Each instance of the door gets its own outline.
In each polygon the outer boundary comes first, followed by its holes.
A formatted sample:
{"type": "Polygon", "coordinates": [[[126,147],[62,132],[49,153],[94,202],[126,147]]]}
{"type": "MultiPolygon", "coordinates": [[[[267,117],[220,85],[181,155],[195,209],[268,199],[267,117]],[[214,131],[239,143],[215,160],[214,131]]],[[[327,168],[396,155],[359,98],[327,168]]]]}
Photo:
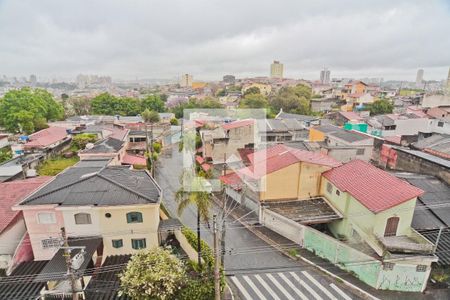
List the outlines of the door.
{"type": "Polygon", "coordinates": [[[390,217],[387,221],[384,235],[385,237],[390,236],[396,236],[399,221],[399,217],[390,217]]]}

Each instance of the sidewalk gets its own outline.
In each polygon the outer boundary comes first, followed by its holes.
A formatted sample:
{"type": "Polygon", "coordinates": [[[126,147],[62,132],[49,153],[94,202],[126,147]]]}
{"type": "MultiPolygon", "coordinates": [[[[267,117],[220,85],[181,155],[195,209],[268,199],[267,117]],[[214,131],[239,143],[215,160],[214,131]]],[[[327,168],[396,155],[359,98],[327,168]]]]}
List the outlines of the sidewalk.
{"type": "MultiPolygon", "coordinates": [[[[369,299],[374,297],[379,299],[396,300],[413,300],[436,299],[450,299],[450,290],[427,290],[423,293],[409,292],[399,292],[378,290],[371,287],[361,281],[349,273],[339,268],[333,264],[315,255],[311,252],[298,246],[291,246],[287,247],[282,245],[288,245],[293,243],[292,241],[265,227],[255,222],[245,222],[246,219],[256,220],[257,217],[255,213],[251,213],[244,207],[238,206],[230,215],[239,222],[256,235],[265,241],[285,255],[295,260],[300,260],[316,268],[331,277],[334,277],[336,281],[340,281],[354,290],[364,298],[369,299]],[[297,252],[297,258],[291,255],[293,250],[297,252]]],[[[220,205],[222,201],[218,198],[214,197],[214,201],[220,205]]]]}

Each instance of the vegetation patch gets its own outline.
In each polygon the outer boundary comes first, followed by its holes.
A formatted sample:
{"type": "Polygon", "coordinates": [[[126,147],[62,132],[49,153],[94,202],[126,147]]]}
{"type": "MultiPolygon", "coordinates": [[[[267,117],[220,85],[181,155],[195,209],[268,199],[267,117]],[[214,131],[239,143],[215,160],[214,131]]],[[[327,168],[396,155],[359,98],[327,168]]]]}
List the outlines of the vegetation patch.
{"type": "Polygon", "coordinates": [[[70,158],[65,158],[61,156],[59,156],[52,158],[48,159],[37,168],[37,171],[39,175],[44,176],[54,176],[58,174],[67,168],[72,166],[78,162],[79,161],[79,157],[78,156],[74,156],[70,158]]]}

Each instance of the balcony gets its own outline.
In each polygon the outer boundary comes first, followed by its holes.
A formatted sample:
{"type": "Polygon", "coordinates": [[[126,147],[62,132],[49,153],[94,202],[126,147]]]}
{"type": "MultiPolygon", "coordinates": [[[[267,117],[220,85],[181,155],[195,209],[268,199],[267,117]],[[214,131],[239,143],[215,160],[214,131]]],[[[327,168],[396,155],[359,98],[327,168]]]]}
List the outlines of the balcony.
{"type": "Polygon", "coordinates": [[[410,235],[378,237],[378,239],[387,251],[394,253],[403,253],[426,254],[432,254],[434,250],[434,244],[429,241],[417,232],[412,229],[410,235]]]}

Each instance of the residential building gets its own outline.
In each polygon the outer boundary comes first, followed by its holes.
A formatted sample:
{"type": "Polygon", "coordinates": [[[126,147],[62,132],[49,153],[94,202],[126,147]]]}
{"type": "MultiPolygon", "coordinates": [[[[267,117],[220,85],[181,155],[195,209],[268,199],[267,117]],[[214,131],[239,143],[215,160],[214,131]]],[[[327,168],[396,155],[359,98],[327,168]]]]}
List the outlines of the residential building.
{"type": "Polygon", "coordinates": [[[244,95],[246,91],[251,88],[258,88],[260,92],[262,95],[267,96],[271,94],[272,88],[270,84],[267,84],[254,82],[254,83],[247,84],[242,87],[242,92],[244,95]]]}
{"type": "Polygon", "coordinates": [[[416,87],[422,87],[424,74],[424,70],[423,69],[419,69],[417,72],[416,79],[416,87]]]}
{"type": "Polygon", "coordinates": [[[343,126],[347,123],[360,123],[364,122],[364,119],[357,113],[352,111],[348,112],[340,111],[338,112],[334,112],[326,115],[326,118],[333,121],[334,124],[338,126],[343,126]]]}
{"type": "Polygon", "coordinates": [[[314,98],[310,100],[311,106],[311,110],[314,112],[322,112],[327,113],[333,110],[334,107],[337,106],[341,99],[337,98],[314,98]]]}
{"type": "Polygon", "coordinates": [[[450,106],[441,106],[439,107],[434,107],[427,110],[426,114],[431,117],[434,118],[447,121],[450,122],[450,106]]]}
{"type": "Polygon", "coordinates": [[[279,79],[283,79],[284,65],[282,64],[278,61],[273,61],[273,62],[270,67],[270,77],[272,78],[279,79]]]}
{"type": "Polygon", "coordinates": [[[329,84],[330,82],[330,70],[327,69],[327,68],[323,68],[325,69],[321,70],[320,75],[320,82],[323,84],[329,84]]]}
{"type": "Polygon", "coordinates": [[[426,117],[420,117],[415,114],[411,113],[407,113],[403,114],[391,114],[381,115],[375,116],[367,120],[369,127],[369,132],[374,135],[384,137],[390,136],[407,135],[416,135],[420,131],[425,131],[429,132],[430,120],[426,117]]]}
{"type": "Polygon", "coordinates": [[[181,86],[179,87],[192,87],[193,81],[193,76],[189,74],[183,74],[180,79],[179,85],[181,86]]]}
{"type": "MultiPolygon", "coordinates": [[[[110,137],[119,140],[123,141],[127,138],[129,131],[128,129],[124,128],[124,126],[111,124],[105,125],[102,124],[98,125],[83,125],[79,126],[72,130],[72,134],[87,133],[92,134],[96,134],[98,139],[105,139],[110,137]]],[[[113,122],[123,122],[126,120],[122,120],[122,116],[120,120],[110,120],[113,122]]],[[[139,119],[141,123],[142,121],[140,116],[139,119]]]]}
{"type": "Polygon", "coordinates": [[[0,149],[5,147],[9,145],[10,144],[9,139],[8,141],[9,135],[7,134],[0,134],[0,149]]]}
{"type": "Polygon", "coordinates": [[[349,83],[345,84],[343,89],[342,91],[342,95],[343,95],[345,99],[347,95],[353,95],[357,94],[358,95],[362,95],[367,93],[367,89],[368,85],[361,81],[357,80],[355,81],[350,81],[349,83]]]}
{"type": "Polygon", "coordinates": [[[52,152],[59,152],[64,148],[69,146],[71,139],[71,135],[69,135],[66,129],[61,127],[50,127],[29,135],[27,141],[23,147],[25,151],[40,151],[48,153],[52,152]]]}
{"type": "Polygon", "coordinates": [[[258,144],[265,143],[281,143],[291,141],[295,141],[306,140],[308,137],[308,131],[303,122],[299,120],[292,118],[288,119],[257,119],[257,132],[258,144]]]}
{"type": "Polygon", "coordinates": [[[26,231],[25,222],[21,211],[12,210],[11,208],[51,180],[51,177],[40,177],[22,180],[18,180],[11,182],[0,183],[0,255],[0,269],[6,270],[10,269],[21,262],[34,259],[30,248],[29,252],[21,253],[17,251],[20,244],[25,242],[26,231]]]}
{"type": "Polygon", "coordinates": [[[22,211],[30,238],[35,260],[48,260],[54,256],[60,245],[60,229],[64,226],[69,237],[88,237],[94,239],[101,238],[104,255],[131,254],[143,248],[150,248],[158,245],[159,207],[161,196],[161,189],[146,170],[132,170],[128,167],[122,166],[94,167],[82,164],[70,168],[59,174],[53,180],[13,208],[22,211]]]}
{"type": "Polygon", "coordinates": [[[0,182],[4,182],[11,181],[19,179],[24,179],[28,177],[32,177],[36,176],[36,169],[40,163],[45,160],[45,154],[39,153],[31,153],[17,156],[11,159],[0,164],[0,182]]]}
{"type": "Polygon", "coordinates": [[[102,158],[106,158],[110,159],[110,165],[120,165],[124,156],[126,152],[126,148],[127,142],[115,139],[115,138],[110,137],[99,141],[94,144],[88,144],[85,149],[78,152],[78,156],[79,156],[81,160],[85,160],[102,158]]]}
{"type": "Polygon", "coordinates": [[[411,148],[423,151],[442,158],[446,159],[450,159],[450,134],[434,134],[430,136],[425,138],[419,138],[418,141],[411,144],[411,148]]]}
{"type": "Polygon", "coordinates": [[[275,119],[286,120],[296,120],[300,122],[305,128],[309,128],[311,126],[318,125],[320,124],[320,120],[318,117],[306,115],[302,115],[289,113],[285,113],[281,108],[280,111],[275,117],[275,119]]]}
{"type": "Polygon", "coordinates": [[[450,106],[450,94],[440,94],[436,93],[434,94],[428,94],[424,95],[421,102],[421,106],[424,108],[429,108],[445,106],[450,106]]]}

